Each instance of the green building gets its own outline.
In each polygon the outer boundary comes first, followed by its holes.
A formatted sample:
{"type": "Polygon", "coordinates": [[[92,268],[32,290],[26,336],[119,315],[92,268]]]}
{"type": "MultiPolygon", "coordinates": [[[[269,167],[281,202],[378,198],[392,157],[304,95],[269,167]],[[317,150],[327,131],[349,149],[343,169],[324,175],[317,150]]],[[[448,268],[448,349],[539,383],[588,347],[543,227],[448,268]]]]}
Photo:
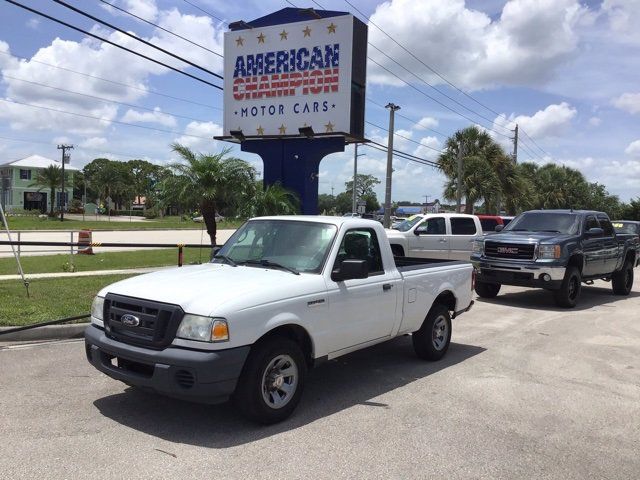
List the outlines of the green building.
{"type": "MultiPolygon", "coordinates": [[[[0,201],[4,209],[9,212],[23,210],[39,210],[44,213],[49,211],[51,190],[47,185],[34,185],[38,170],[54,165],[60,166],[60,162],[37,155],[32,155],[25,158],[0,165],[0,201]]],[[[73,193],[73,174],[80,169],[65,164],[65,171],[68,171],[67,180],[65,187],[67,208],[73,193]]],[[[59,211],[62,199],[61,192],[61,186],[55,190],[55,209],[59,211]]]]}

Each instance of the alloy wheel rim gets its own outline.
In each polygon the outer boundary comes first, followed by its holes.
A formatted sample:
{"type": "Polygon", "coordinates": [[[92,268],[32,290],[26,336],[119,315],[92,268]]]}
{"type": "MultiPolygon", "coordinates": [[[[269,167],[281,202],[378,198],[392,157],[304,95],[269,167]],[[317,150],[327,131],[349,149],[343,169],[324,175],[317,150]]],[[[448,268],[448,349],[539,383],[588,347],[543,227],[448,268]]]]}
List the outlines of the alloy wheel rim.
{"type": "Polygon", "coordinates": [[[288,355],[278,355],[271,360],[263,372],[261,384],[261,391],[264,402],[271,408],[276,409],[282,408],[290,402],[296,391],[298,383],[298,368],[292,357],[288,355]]]}
{"type": "Polygon", "coordinates": [[[447,339],[448,335],[448,324],[445,315],[441,315],[435,320],[432,332],[432,342],[435,349],[439,351],[443,349],[446,344],[447,339]]]}

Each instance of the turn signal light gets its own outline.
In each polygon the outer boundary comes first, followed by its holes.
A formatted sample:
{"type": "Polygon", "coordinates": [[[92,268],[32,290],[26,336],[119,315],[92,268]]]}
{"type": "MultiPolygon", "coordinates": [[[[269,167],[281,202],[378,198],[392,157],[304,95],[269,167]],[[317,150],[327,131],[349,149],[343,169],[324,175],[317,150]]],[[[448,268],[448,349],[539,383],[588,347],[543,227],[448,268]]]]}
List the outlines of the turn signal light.
{"type": "Polygon", "coordinates": [[[215,320],[212,327],[211,334],[211,340],[215,342],[218,341],[224,341],[229,339],[229,334],[227,322],[219,320],[215,320]]]}

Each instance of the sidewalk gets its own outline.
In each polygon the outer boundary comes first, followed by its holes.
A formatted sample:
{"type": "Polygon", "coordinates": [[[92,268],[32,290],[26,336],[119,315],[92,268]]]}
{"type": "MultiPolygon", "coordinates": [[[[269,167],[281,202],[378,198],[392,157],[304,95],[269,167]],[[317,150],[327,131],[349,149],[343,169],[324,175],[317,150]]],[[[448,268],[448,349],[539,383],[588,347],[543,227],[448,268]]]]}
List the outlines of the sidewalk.
{"type": "MultiPolygon", "coordinates": [[[[127,269],[101,270],[93,271],[67,272],[55,272],[43,273],[25,274],[25,279],[56,278],[79,277],[102,275],[134,274],[150,273],[162,269],[171,268],[175,268],[175,266],[160,266],[158,267],[151,267],[127,269]]],[[[19,275],[0,275],[0,281],[7,280],[20,280],[23,278],[19,275]]]]}

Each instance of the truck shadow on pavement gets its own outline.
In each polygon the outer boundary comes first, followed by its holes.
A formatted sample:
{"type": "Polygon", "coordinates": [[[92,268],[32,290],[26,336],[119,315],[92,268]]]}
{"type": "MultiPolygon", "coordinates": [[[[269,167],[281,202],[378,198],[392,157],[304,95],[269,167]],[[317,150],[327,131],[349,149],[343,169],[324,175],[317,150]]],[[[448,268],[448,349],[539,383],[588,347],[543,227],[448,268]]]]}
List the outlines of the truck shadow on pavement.
{"type": "Polygon", "coordinates": [[[627,296],[619,296],[613,294],[611,288],[588,286],[583,285],[581,294],[576,307],[569,309],[556,306],[552,292],[541,289],[531,289],[517,292],[501,293],[495,298],[491,299],[481,298],[476,296],[476,302],[519,308],[563,312],[567,312],[586,310],[596,306],[600,306],[613,307],[614,305],[627,299],[640,297],[640,292],[633,291],[627,296]]]}
{"type": "MultiPolygon", "coordinates": [[[[414,357],[410,336],[405,336],[365,349],[325,363],[311,370],[308,375],[302,399],[293,415],[282,423],[269,426],[260,426],[243,419],[229,403],[218,405],[205,405],[186,402],[148,393],[134,388],[127,388],[123,392],[95,400],[94,404],[103,415],[125,426],[171,442],[183,443],[210,448],[226,448],[245,444],[295,429],[351,407],[384,409],[393,408],[392,398],[376,399],[377,397],[464,361],[485,351],[483,347],[452,343],[446,356],[438,362],[427,362],[414,357]]],[[[424,384],[424,399],[428,402],[429,386],[424,384]]]]}

